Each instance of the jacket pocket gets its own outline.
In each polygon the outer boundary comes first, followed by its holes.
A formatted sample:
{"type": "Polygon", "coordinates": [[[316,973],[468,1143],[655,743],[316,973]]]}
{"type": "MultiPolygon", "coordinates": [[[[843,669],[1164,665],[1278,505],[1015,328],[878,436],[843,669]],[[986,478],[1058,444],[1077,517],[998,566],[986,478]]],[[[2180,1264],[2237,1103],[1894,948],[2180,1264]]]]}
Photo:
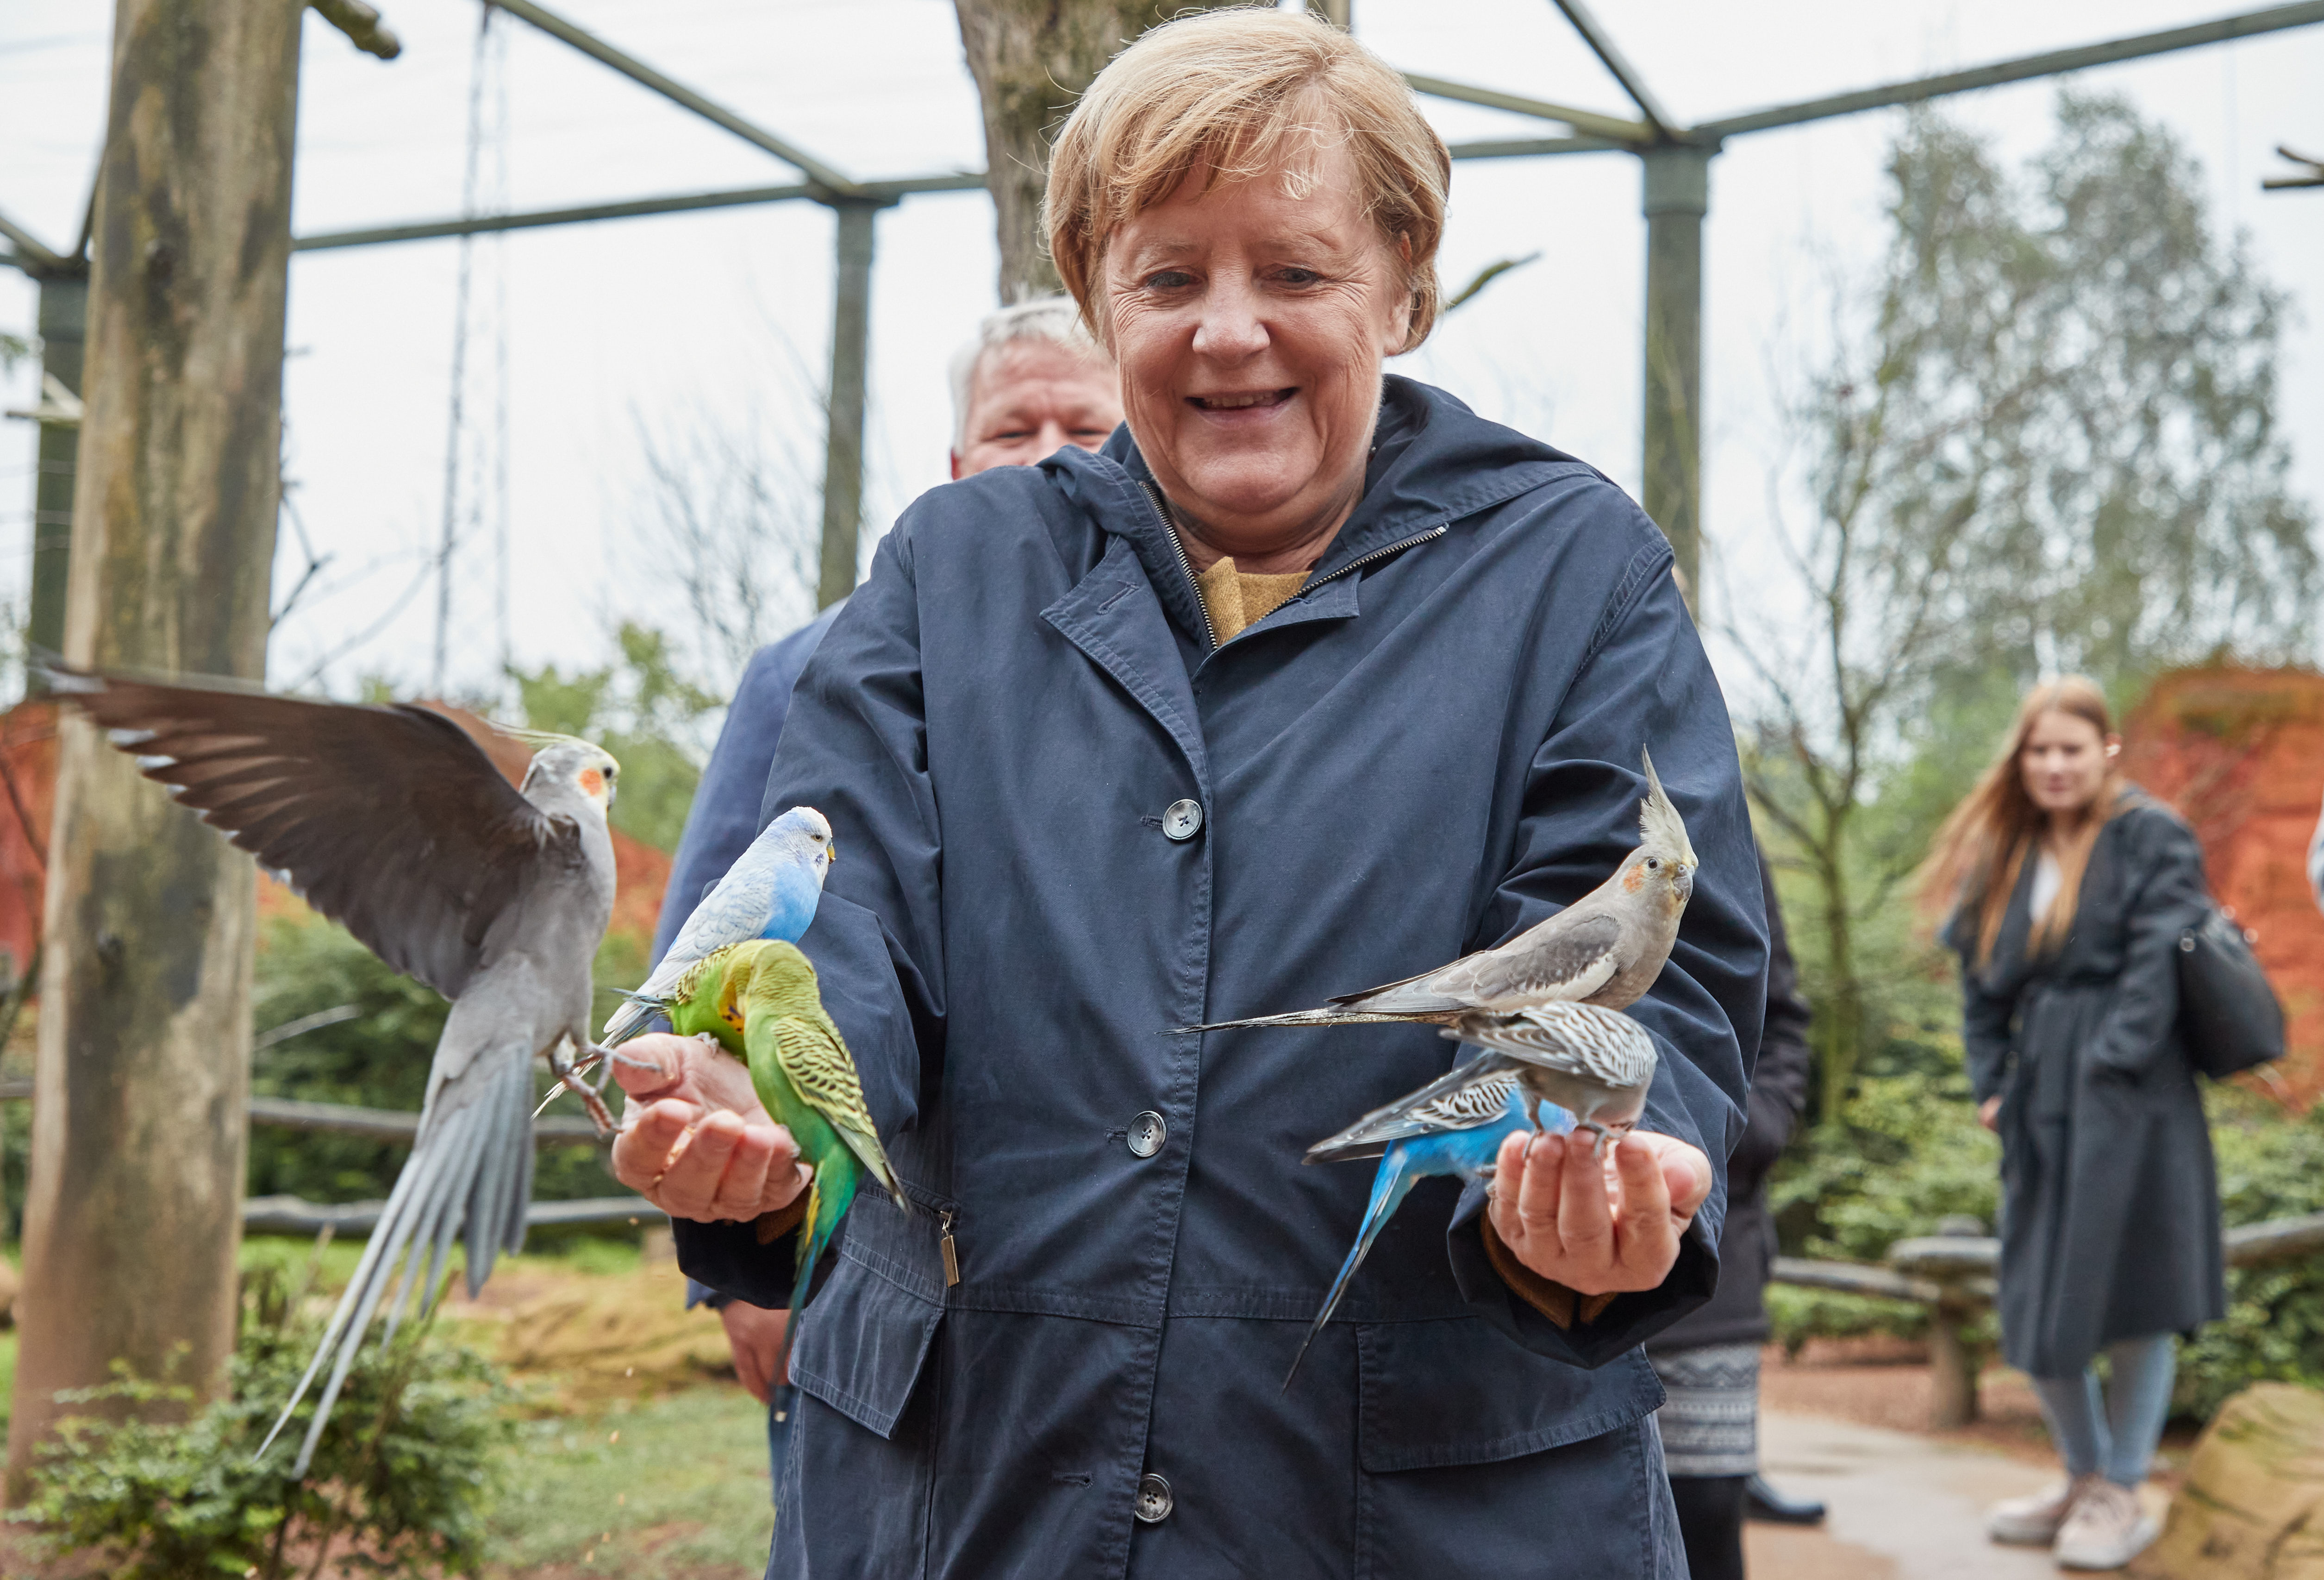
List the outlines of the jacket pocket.
{"type": "Polygon", "coordinates": [[[854,1256],[844,1243],[827,1280],[800,1316],[790,1363],[792,1381],[800,1389],[882,1438],[890,1437],[927,1362],[943,1312],[942,1306],[906,1289],[854,1256]]]}
{"type": "Polygon", "coordinates": [[[1358,1326],[1360,1394],[1359,1446],[1361,1467],[1371,1474],[1418,1470],[1507,1460],[1601,1436],[1639,1420],[1661,1406],[1665,1393],[1641,1352],[1634,1351],[1590,1372],[1527,1351],[1478,1317],[1358,1326]]]}

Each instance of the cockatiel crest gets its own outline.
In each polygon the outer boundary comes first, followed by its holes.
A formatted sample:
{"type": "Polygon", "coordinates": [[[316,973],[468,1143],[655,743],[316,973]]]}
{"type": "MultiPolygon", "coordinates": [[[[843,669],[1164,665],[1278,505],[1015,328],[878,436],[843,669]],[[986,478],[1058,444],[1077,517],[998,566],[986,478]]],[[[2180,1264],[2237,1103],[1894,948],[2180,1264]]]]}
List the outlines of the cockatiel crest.
{"type": "Polygon", "coordinates": [[[1676,913],[1691,897],[1694,874],[1700,864],[1681,817],[1657,777],[1649,754],[1642,753],[1642,762],[1649,790],[1640,806],[1641,843],[1626,858],[1616,878],[1625,893],[1660,899],[1676,913]]]}

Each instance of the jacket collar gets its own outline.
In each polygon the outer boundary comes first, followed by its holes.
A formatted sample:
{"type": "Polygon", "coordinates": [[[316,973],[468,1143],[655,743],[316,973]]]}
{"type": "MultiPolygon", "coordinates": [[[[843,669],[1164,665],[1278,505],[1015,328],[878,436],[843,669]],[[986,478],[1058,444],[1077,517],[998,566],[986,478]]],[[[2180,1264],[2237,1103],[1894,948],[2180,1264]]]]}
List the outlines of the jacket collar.
{"type": "MultiPolygon", "coordinates": [[[[1450,393],[1394,374],[1386,380],[1362,499],[1319,560],[1299,596],[1268,618],[1268,625],[1354,614],[1356,577],[1342,575],[1365,559],[1419,545],[1452,521],[1503,503],[1565,473],[1591,471],[1572,457],[1481,419],[1450,393]]],[[[1189,566],[1155,502],[1160,489],[1125,424],[1095,453],[1066,448],[1040,464],[1055,484],[1076,500],[1102,529],[1131,543],[1173,624],[1199,643],[1208,626],[1189,566]]]]}

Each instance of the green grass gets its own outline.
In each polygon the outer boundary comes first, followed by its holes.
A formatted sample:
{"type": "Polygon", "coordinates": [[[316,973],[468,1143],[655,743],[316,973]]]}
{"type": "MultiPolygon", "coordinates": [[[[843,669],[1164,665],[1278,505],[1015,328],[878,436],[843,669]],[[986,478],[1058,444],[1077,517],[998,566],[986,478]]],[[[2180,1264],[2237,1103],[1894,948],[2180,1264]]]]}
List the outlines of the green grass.
{"type": "Polygon", "coordinates": [[[595,1412],[521,1423],[506,1457],[503,1491],[491,1518],[487,1561],[499,1573],[552,1564],[581,1564],[632,1580],[701,1580],[730,1572],[739,1580],[751,1580],[764,1569],[772,1520],[764,1409],[738,1387],[715,1385],[595,1412]]]}
{"type": "MultiPolygon", "coordinates": [[[[635,1241],[576,1234],[558,1240],[539,1234],[532,1239],[537,1249],[519,1256],[503,1256],[495,1261],[495,1271],[541,1265],[584,1276],[612,1276],[633,1271],[640,1265],[641,1252],[635,1241]]],[[[314,1254],[312,1239],[296,1236],[262,1235],[246,1237],[242,1243],[239,1264],[244,1274],[271,1268],[295,1279],[314,1254]]],[[[336,1293],[345,1289],[366,1244],[361,1235],[334,1239],[324,1250],[315,1288],[318,1292],[336,1293]]],[[[448,1270],[465,1269],[465,1249],[455,1244],[446,1263],[448,1270]]],[[[466,1288],[455,1280],[456,1293],[466,1288]]]]}

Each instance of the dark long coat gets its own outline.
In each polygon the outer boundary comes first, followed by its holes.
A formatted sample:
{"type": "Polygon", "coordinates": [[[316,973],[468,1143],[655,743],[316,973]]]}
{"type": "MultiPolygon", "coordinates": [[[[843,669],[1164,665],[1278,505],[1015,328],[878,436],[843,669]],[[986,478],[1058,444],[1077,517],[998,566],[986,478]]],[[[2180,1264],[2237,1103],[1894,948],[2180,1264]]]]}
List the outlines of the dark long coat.
{"type": "MultiPolygon", "coordinates": [[[[1637,1345],[1711,1290],[1724,1195],[1713,1192],[1665,1284],[1563,1332],[1499,1282],[1452,1183],[1424,1183],[1392,1223],[1288,1391],[1282,1378],[1364,1209],[1369,1169],[1299,1165],[1306,1145],[1447,1068],[1455,1049],[1425,1026],[1174,1035],[1181,1024],[1313,1004],[1504,939],[1600,882],[1637,840],[1640,747],[1649,746],[1704,864],[1670,968],[1637,1012],[1663,1054],[1645,1123],[1723,1159],[1737,1132],[1766,966],[1759,885],[1729,720],[1653,524],[1599,474],[1419,384],[1391,378],[1362,501],[1297,597],[1219,647],[1130,437],[940,487],[904,514],[798,682],[770,781],[769,804],[823,808],[840,853],[806,947],[918,1214],[862,1193],[798,1330],[792,1375],[802,1391],[770,1573],[780,1575],[1677,1576],[1683,1567],[1651,1414],[1662,1393],[1637,1345]],[[950,1231],[961,1281],[947,1285],[939,1237],[950,1231]]],[[[761,1248],[748,1227],[680,1225],[686,1270],[756,1304],[784,1302],[790,1242],[761,1248]]]]}
{"type": "Polygon", "coordinates": [[[1728,1159],[1728,1207],[1720,1241],[1720,1276],[1711,1300],[1654,1338],[1649,1352],[1662,1356],[1693,1348],[1763,1342],[1772,1331],[1764,1297],[1776,1250],[1776,1228],[1766,1205],[1768,1179],[1805,1108],[1812,1055],[1807,1039],[1812,1012],[1801,993],[1778,899],[1763,855],[1763,887],[1770,947],[1765,1013],[1758,1052],[1748,1091],[1746,1128],[1728,1159]]]}
{"type": "Polygon", "coordinates": [[[2200,847],[2178,816],[2135,792],[2100,831],[2085,873],[2070,937],[2055,952],[2028,957],[2033,860],[2026,860],[1987,965],[1976,966],[1973,910],[1957,915],[1948,939],[1963,953],[1964,1038],[1972,1087],[1978,1102],[1999,1094],[2003,1161],[1999,1311],[2005,1358],[2015,1368],[2043,1378],[2079,1375],[2099,1349],[2116,1340],[2194,1328],[2225,1313],[2218,1180],[2202,1103],[2178,1024],[2177,938],[2208,903],[2200,847]]]}

